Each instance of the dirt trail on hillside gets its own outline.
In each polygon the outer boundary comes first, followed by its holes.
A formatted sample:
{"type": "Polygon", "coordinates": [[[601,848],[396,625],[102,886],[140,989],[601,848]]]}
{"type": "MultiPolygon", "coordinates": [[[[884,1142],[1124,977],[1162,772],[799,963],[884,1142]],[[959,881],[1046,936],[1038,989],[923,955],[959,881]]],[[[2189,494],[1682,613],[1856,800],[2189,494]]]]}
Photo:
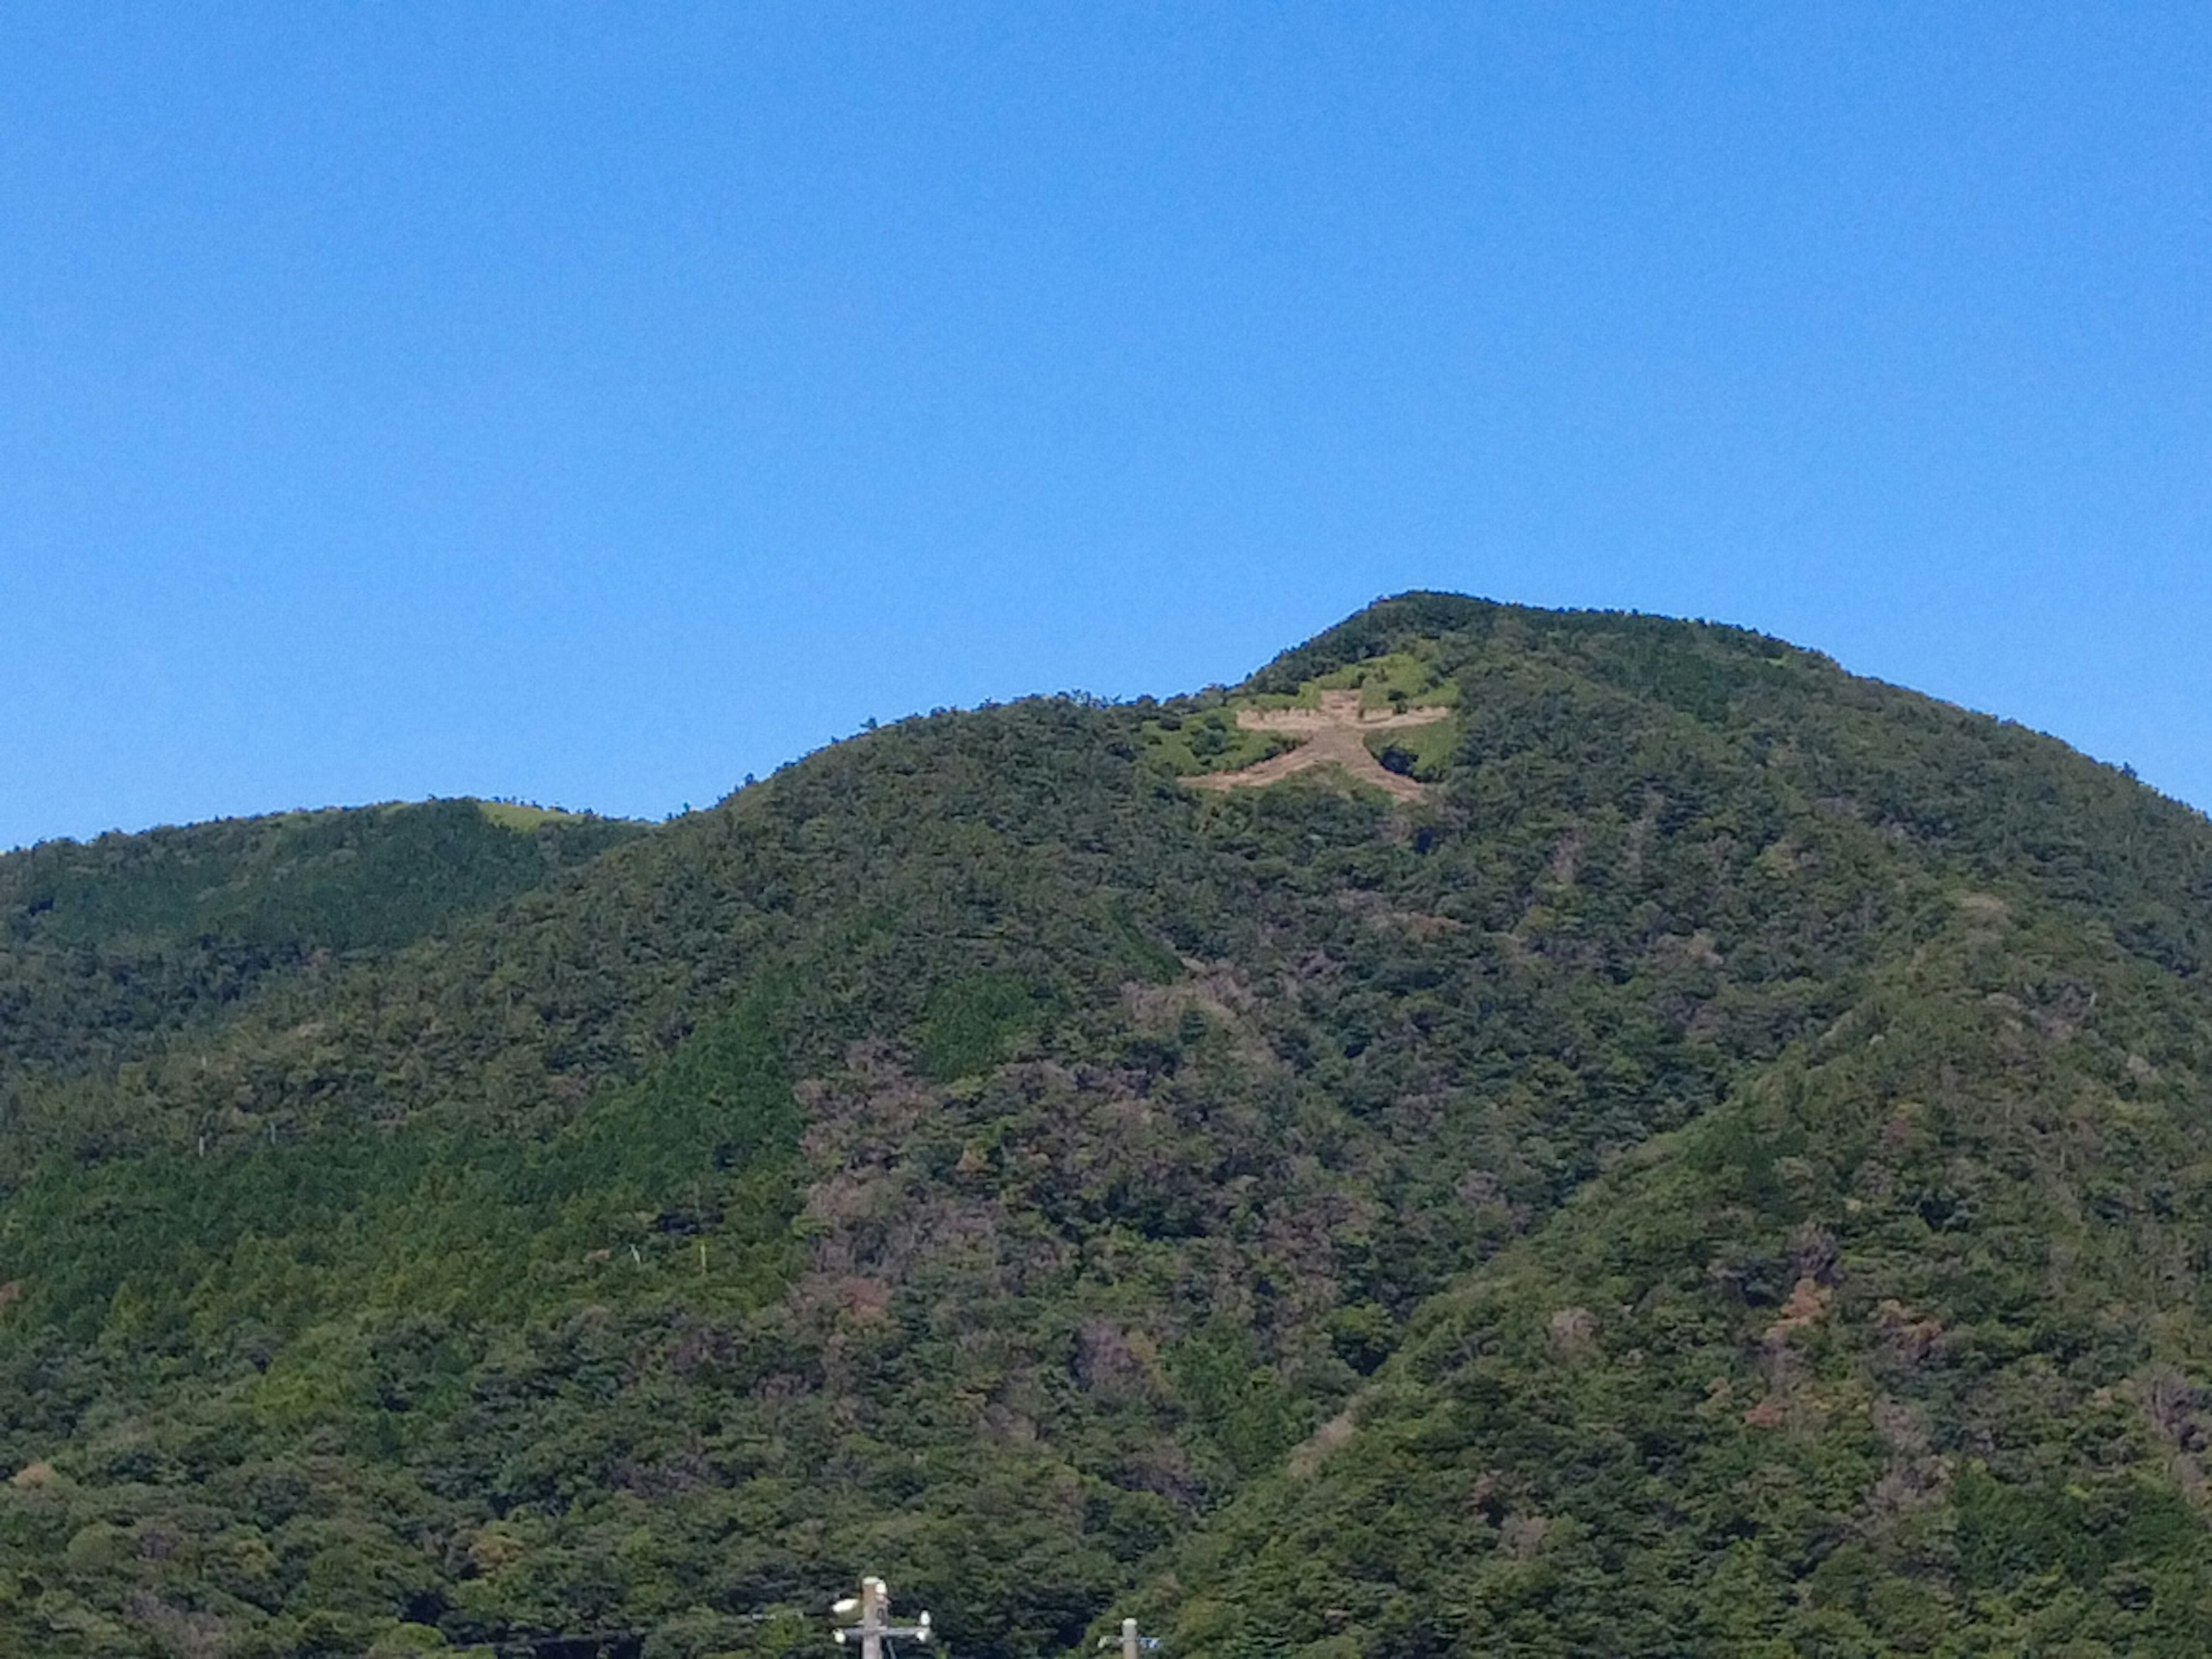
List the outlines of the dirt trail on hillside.
{"type": "Polygon", "coordinates": [[[1297,738],[1301,746],[1237,771],[1188,777],[1185,781],[1197,787],[1218,790],[1264,787],[1304,770],[1333,765],[1341,768],[1358,781],[1376,787],[1401,800],[1418,800],[1426,793],[1425,786],[1383,767],[1366,746],[1365,737],[1373,732],[1431,724],[1449,716],[1449,708],[1432,706],[1387,713],[1364,711],[1359,690],[1322,692],[1318,708],[1240,709],[1237,721],[1243,729],[1270,732],[1297,738]]]}

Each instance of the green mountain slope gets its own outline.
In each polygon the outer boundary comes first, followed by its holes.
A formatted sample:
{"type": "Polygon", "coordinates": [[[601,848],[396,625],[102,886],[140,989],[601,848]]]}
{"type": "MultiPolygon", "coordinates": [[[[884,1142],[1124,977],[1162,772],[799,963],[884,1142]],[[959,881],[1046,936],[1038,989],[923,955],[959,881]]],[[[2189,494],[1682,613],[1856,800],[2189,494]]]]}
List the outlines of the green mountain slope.
{"type": "Polygon", "coordinates": [[[272,976],[312,971],[338,957],[399,947],[509,898],[643,830],[638,824],[508,805],[459,800],[301,813],[45,844],[0,857],[0,1073],[9,1085],[146,1052],[159,1034],[224,1014],[272,976]]]}
{"type": "Polygon", "coordinates": [[[1242,1496],[1180,1566],[1196,1595],[1158,1597],[1190,1653],[1402,1651],[1801,1654],[2201,1652],[2212,1580],[2204,1547],[2207,1333],[2200,1280],[2212,1226],[2212,1139],[2203,1109],[2206,1048],[2199,1000],[2089,929],[1963,888],[1927,916],[1924,938],[1832,1027],[1747,1079],[1724,1104],[1600,1176],[1545,1227],[1432,1300],[1376,1382],[1282,1472],[1242,1496]]]}
{"type": "Polygon", "coordinates": [[[0,859],[10,927],[0,1046],[0,1632],[30,1652],[343,1653],[584,1636],[648,1655],[805,1651],[821,1641],[809,1611],[862,1571],[883,1571],[966,1653],[1067,1652],[1131,1597],[1176,1628],[1176,1652],[2053,1651],[2081,1641],[2170,1652],[2202,1607],[2197,1264],[2210,827],[2046,738],[1844,674],[1823,659],[1741,630],[1414,594],[1375,606],[1226,693],[1118,707],[1047,700],[904,722],[832,747],[708,811],[647,832],[442,830],[453,844],[344,861],[281,823],[210,827],[208,873],[138,838],[0,859]],[[1322,772],[1221,793],[1187,787],[1279,747],[1235,719],[1334,691],[1450,715],[1370,745],[1428,792],[1407,805],[1322,772]],[[270,963],[231,993],[207,940],[244,940],[270,963]],[[80,996],[81,960],[143,993],[80,996]]]}

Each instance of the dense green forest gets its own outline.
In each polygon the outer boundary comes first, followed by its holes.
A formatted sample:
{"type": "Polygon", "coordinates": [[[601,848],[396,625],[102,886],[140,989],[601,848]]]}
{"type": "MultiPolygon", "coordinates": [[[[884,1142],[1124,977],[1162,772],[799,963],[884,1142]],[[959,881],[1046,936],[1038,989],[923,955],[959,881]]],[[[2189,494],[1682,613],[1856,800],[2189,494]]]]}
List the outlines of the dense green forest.
{"type": "Polygon", "coordinates": [[[54,842],[0,858],[0,1651],[64,1655],[780,1655],[818,1651],[829,1601],[872,1571],[975,1659],[1073,1654],[1133,1611],[1180,1656],[2201,1654],[2212,1608],[2212,1339],[2203,1281],[2212,1255],[2212,824],[2046,738],[1846,673],[1818,654],[1727,627],[1415,594],[1381,602],[1229,689],[1124,704],[1043,698],[876,728],[663,826],[442,802],[54,842]],[[1449,708],[1449,718],[1372,740],[1383,764],[1427,786],[1408,804],[1316,770],[1263,789],[1192,790],[1280,746],[1235,716],[1356,689],[1374,708],[1449,708]]]}

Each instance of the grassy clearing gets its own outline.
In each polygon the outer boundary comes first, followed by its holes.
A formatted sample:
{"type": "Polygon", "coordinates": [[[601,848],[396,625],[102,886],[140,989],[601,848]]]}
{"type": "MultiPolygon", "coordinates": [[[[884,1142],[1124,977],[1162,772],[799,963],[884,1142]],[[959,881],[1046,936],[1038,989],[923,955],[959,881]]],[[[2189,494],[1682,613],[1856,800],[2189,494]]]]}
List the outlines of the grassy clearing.
{"type": "Polygon", "coordinates": [[[1243,730],[1236,724],[1236,708],[1255,706],[1251,700],[1238,699],[1238,703],[1188,713],[1169,712],[1145,724],[1142,735],[1148,752],[1178,776],[1242,769],[1296,745],[1278,734],[1243,730]]]}
{"type": "MultiPolygon", "coordinates": [[[[475,804],[484,818],[495,825],[523,834],[532,833],[548,823],[578,824],[599,819],[599,815],[541,806],[520,802],[478,799],[475,804]]],[[[613,822],[631,822],[628,820],[610,820],[613,822]]]]}
{"type": "MultiPolygon", "coordinates": [[[[1457,705],[1458,686],[1439,672],[1429,653],[1407,651],[1372,658],[1302,683],[1297,693],[1234,696],[1213,708],[1170,708],[1142,728],[1148,752],[1177,776],[1238,770],[1297,746],[1290,738],[1273,733],[1245,730],[1237,724],[1239,710],[1317,707],[1323,692],[1358,690],[1364,709],[1379,713],[1398,708],[1457,705]]],[[[1377,735],[1370,744],[1379,752],[1395,747],[1413,757],[1414,775],[1426,779],[1438,775],[1449,763],[1459,740],[1459,721],[1450,720],[1377,735]]]]}
{"type": "Polygon", "coordinates": [[[1359,689],[1364,709],[1380,711],[1399,707],[1453,706],[1458,702],[1458,689],[1453,682],[1439,673],[1431,659],[1425,653],[1401,652],[1363,661],[1305,682],[1293,696],[1261,696],[1249,700],[1250,706],[1267,708],[1317,706],[1321,692],[1359,689]]]}

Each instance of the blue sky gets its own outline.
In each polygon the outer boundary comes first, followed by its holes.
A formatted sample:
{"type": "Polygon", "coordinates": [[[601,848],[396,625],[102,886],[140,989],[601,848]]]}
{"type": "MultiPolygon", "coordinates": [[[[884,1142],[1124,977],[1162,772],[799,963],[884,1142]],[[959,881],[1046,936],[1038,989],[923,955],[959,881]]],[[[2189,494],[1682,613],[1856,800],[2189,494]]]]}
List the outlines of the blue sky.
{"type": "Polygon", "coordinates": [[[1116,4],[63,6],[27,0],[0,14],[0,843],[306,805],[481,793],[659,817],[878,717],[1057,688],[1133,696],[1230,679],[1382,592],[1427,586],[1547,605],[1631,607],[1756,625],[1874,673],[2051,731],[2188,800],[2212,803],[2212,13],[2201,6],[1116,4]]]}

